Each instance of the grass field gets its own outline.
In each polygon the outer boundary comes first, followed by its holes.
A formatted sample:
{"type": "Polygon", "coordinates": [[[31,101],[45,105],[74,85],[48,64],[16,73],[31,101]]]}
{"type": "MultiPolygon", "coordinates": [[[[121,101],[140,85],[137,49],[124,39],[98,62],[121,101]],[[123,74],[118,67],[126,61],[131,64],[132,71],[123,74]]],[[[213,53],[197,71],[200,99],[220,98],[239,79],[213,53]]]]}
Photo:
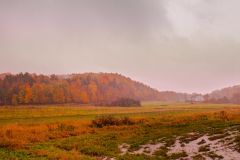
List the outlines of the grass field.
{"type": "Polygon", "coordinates": [[[240,126],[240,105],[222,104],[186,104],[184,103],[172,104],[153,102],[145,102],[142,107],[105,107],[83,106],[72,105],[44,106],[17,106],[19,107],[5,106],[0,108],[0,160],[11,159],[56,159],[71,160],[80,159],[117,159],[122,160],[143,159],[177,159],[181,158],[200,159],[226,159],[221,154],[226,150],[214,150],[211,146],[220,144],[220,142],[228,140],[229,144],[223,144],[231,149],[228,153],[232,155],[238,156],[240,145],[240,133],[238,133],[240,126]],[[105,127],[97,127],[93,125],[92,120],[100,117],[104,118],[104,114],[107,121],[110,117],[105,115],[111,115],[116,124],[107,122],[105,127]],[[193,148],[195,141],[199,144],[197,152],[189,151],[187,147],[193,148]],[[127,116],[131,123],[119,123],[122,118],[127,116]],[[180,146],[176,148],[178,141],[180,146]]]}

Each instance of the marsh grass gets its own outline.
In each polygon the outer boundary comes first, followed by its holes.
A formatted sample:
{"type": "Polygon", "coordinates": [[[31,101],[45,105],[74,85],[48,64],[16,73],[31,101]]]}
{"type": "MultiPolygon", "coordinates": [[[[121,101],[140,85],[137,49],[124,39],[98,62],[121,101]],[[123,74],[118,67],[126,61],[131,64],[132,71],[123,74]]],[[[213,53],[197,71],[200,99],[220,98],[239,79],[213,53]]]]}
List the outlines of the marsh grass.
{"type": "MultiPolygon", "coordinates": [[[[99,107],[97,108],[89,106],[85,109],[75,107],[61,106],[59,113],[56,106],[53,110],[53,107],[39,108],[32,107],[33,113],[32,117],[28,116],[29,112],[26,107],[22,107],[23,113],[21,113],[21,108],[13,109],[9,107],[1,110],[0,115],[4,120],[4,112],[6,112],[5,122],[0,125],[0,157],[11,157],[11,159],[102,159],[105,157],[114,157],[118,160],[129,160],[135,159],[144,160],[167,159],[172,158],[167,155],[167,147],[174,144],[175,138],[179,136],[185,137],[182,141],[188,141],[197,137],[189,137],[187,133],[199,133],[199,135],[205,134],[214,135],[212,134],[224,133],[224,129],[233,126],[240,125],[240,106],[234,105],[230,106],[222,105],[198,104],[194,105],[184,104],[170,104],[162,106],[158,105],[144,106],[140,108],[119,108],[99,107]],[[161,138],[166,143],[166,147],[162,148],[151,157],[144,155],[132,155],[128,154],[121,156],[118,147],[121,143],[126,143],[130,145],[130,151],[134,151],[143,145],[161,138]],[[10,120],[15,115],[22,118],[18,123],[18,119],[10,120]],[[39,119],[44,121],[39,122],[39,119]]],[[[239,146],[240,137],[235,140],[239,146]]],[[[185,156],[184,154],[174,155],[176,157],[185,156]]]]}

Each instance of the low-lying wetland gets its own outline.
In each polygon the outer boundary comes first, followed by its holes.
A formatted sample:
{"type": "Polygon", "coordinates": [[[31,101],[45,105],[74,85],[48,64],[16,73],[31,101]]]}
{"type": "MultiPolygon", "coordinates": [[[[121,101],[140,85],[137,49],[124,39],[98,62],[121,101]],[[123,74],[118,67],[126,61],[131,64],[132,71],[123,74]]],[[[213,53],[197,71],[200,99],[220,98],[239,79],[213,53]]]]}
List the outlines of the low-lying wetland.
{"type": "MultiPolygon", "coordinates": [[[[95,107],[89,107],[89,113],[86,108],[67,107],[63,109],[67,111],[65,116],[61,109],[61,115],[55,119],[49,119],[57,108],[38,108],[46,114],[50,109],[49,116],[34,115],[38,116],[37,120],[44,118],[44,122],[34,121],[34,116],[29,119],[29,114],[26,114],[26,119],[20,121],[13,119],[5,123],[1,123],[0,130],[0,160],[7,160],[11,159],[22,160],[79,160],[77,159],[86,160],[173,160],[177,159],[181,160],[228,159],[238,160],[240,156],[240,106],[234,105],[186,104],[169,104],[165,106],[154,104],[155,105],[136,108],[127,107],[123,109],[119,108],[95,107]],[[77,116],[79,113],[84,114],[84,118],[77,116]]],[[[0,117],[8,116],[12,114],[16,114],[15,108],[4,108],[0,113],[0,117]]],[[[37,113],[37,108],[34,108],[33,114],[37,113]]],[[[20,115],[21,108],[16,108],[20,115]]],[[[22,110],[26,112],[26,106],[22,110]]]]}

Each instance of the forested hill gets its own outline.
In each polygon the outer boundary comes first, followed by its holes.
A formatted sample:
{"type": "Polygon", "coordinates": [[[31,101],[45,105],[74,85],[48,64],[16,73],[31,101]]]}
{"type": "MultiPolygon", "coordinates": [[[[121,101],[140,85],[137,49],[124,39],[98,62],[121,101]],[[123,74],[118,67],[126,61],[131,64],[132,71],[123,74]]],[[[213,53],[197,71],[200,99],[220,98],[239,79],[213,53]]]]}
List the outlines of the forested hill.
{"type": "Polygon", "coordinates": [[[228,87],[218,90],[216,90],[212,92],[211,93],[204,96],[205,97],[205,101],[211,103],[229,103],[240,104],[240,85],[234,85],[236,86],[228,87]]]}
{"type": "Polygon", "coordinates": [[[119,74],[109,73],[88,73],[82,74],[60,75],[51,75],[51,76],[31,74],[27,73],[21,73],[16,75],[8,74],[0,75],[0,104],[3,105],[33,104],[51,104],[74,103],[79,103],[84,104],[88,103],[92,104],[104,102],[110,102],[119,98],[125,97],[140,100],[163,100],[160,92],[145,85],[139,82],[134,81],[129,78],[123,76],[119,74]]]}

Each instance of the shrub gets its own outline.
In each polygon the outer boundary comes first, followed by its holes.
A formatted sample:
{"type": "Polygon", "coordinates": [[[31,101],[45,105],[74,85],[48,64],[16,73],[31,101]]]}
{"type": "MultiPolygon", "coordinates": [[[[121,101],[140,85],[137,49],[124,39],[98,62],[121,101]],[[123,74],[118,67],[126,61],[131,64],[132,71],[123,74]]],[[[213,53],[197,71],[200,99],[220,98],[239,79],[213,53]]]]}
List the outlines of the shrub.
{"type": "Polygon", "coordinates": [[[92,120],[91,126],[94,127],[101,128],[105,126],[112,126],[127,125],[133,125],[134,123],[135,122],[128,117],[120,118],[113,117],[112,115],[104,115],[106,116],[102,116],[95,118],[97,119],[92,120]]]}
{"type": "Polygon", "coordinates": [[[110,102],[110,106],[119,106],[126,107],[134,106],[138,107],[136,106],[141,106],[141,105],[140,101],[128,98],[121,98],[119,99],[118,99],[114,101],[111,103],[110,102]]]}
{"type": "Polygon", "coordinates": [[[214,115],[216,119],[219,119],[223,121],[229,121],[229,116],[227,112],[225,111],[221,111],[214,114],[214,115]]]}
{"type": "Polygon", "coordinates": [[[124,118],[120,119],[120,122],[125,125],[133,125],[134,124],[133,120],[132,120],[128,117],[125,116],[124,118]]]}

